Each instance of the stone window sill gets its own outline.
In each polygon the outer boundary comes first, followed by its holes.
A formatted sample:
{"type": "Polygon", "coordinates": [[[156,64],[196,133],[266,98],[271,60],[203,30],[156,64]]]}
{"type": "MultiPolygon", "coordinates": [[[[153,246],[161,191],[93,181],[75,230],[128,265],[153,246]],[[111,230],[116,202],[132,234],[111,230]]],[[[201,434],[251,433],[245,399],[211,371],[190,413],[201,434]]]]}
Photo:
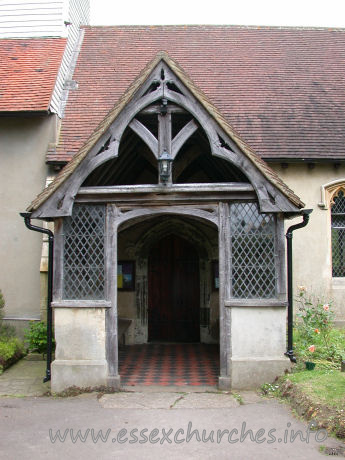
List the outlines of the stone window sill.
{"type": "Polygon", "coordinates": [[[281,307],[286,308],[288,304],[287,301],[284,301],[276,299],[233,299],[229,300],[225,300],[225,307],[281,307]]]}
{"type": "Polygon", "coordinates": [[[56,301],[51,304],[53,308],[109,308],[111,307],[111,303],[107,301],[103,300],[59,300],[61,301],[56,301]]]}

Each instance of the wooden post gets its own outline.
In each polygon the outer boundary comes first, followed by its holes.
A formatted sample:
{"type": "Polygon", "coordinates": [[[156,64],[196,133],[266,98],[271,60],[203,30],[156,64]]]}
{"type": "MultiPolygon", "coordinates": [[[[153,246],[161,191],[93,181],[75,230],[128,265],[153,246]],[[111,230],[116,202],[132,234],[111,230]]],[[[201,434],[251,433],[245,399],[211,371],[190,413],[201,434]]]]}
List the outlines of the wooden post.
{"type": "Polygon", "coordinates": [[[230,298],[230,229],[229,206],[227,203],[220,202],[219,205],[219,302],[220,348],[220,373],[218,385],[220,389],[227,390],[231,388],[230,371],[230,358],[231,354],[230,343],[230,310],[225,307],[225,301],[230,298]]]}
{"type": "Polygon", "coordinates": [[[117,223],[116,219],[118,212],[116,205],[108,205],[107,210],[106,228],[105,249],[106,267],[105,265],[106,286],[107,298],[111,301],[111,306],[106,313],[106,357],[108,364],[108,386],[115,389],[120,388],[120,377],[118,373],[118,329],[117,306],[117,223]]]}
{"type": "Polygon", "coordinates": [[[63,257],[64,247],[63,224],[63,219],[59,218],[60,219],[55,219],[54,224],[54,262],[53,269],[54,273],[53,294],[53,301],[61,300],[63,295],[63,257]]]}
{"type": "MultiPolygon", "coordinates": [[[[172,114],[168,113],[164,115],[159,114],[158,117],[159,130],[158,137],[158,159],[165,149],[170,156],[171,154],[171,142],[172,144],[171,135],[171,115],[172,114]]],[[[172,175],[170,171],[170,176],[166,183],[167,184],[172,184],[172,175]]],[[[161,179],[159,173],[159,184],[162,184],[161,179]]]]}

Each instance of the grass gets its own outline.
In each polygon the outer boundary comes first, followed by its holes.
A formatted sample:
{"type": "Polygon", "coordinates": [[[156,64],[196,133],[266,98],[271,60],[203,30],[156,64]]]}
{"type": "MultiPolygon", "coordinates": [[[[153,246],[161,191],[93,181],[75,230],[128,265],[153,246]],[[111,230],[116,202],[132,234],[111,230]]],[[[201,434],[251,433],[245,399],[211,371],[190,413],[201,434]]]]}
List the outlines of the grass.
{"type": "Polygon", "coordinates": [[[313,333],[305,334],[297,329],[294,329],[294,348],[297,364],[293,366],[292,372],[280,378],[273,383],[268,383],[262,386],[263,393],[288,400],[293,410],[307,420],[315,420],[319,428],[325,428],[331,433],[342,439],[345,439],[345,372],[341,372],[341,360],[345,360],[345,329],[331,329],[329,334],[328,343],[325,343],[321,334],[313,333]],[[313,361],[316,365],[315,370],[306,370],[304,361],[313,361]],[[316,348],[312,354],[308,349],[312,344],[316,348]]]}
{"type": "Polygon", "coordinates": [[[266,386],[262,389],[266,394],[287,400],[292,409],[297,415],[302,417],[308,421],[312,421],[315,427],[319,428],[324,428],[331,434],[341,439],[345,439],[345,373],[340,372],[340,370],[325,369],[309,371],[305,370],[286,375],[278,379],[275,385],[266,386]]]}
{"type": "Polygon", "coordinates": [[[293,384],[298,384],[299,388],[317,402],[332,407],[339,408],[343,407],[345,412],[345,373],[338,370],[329,369],[315,370],[311,371],[304,371],[296,372],[285,377],[289,379],[293,384]]]}
{"type": "Polygon", "coordinates": [[[330,347],[326,346],[321,335],[316,333],[308,339],[300,333],[298,329],[294,329],[294,344],[297,361],[292,373],[288,377],[291,382],[296,384],[307,394],[320,403],[333,407],[345,407],[345,373],[340,372],[341,366],[341,360],[345,358],[345,330],[333,328],[330,332],[329,339],[330,347]],[[316,364],[315,369],[311,371],[305,369],[305,361],[311,361],[316,364]],[[308,345],[315,345],[315,352],[311,354],[308,350],[308,345]]]}
{"type": "Polygon", "coordinates": [[[235,400],[241,405],[245,404],[244,403],[242,396],[240,394],[232,392],[233,393],[231,393],[235,400]]]}

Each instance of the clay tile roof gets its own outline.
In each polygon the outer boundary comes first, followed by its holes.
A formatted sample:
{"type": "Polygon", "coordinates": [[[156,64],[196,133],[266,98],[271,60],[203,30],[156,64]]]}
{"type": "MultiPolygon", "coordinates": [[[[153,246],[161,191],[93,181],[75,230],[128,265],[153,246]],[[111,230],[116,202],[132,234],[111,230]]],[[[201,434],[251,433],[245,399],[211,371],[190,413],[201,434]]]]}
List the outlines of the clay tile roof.
{"type": "Polygon", "coordinates": [[[336,159],[345,159],[345,29],[319,29],[227,26],[134,26],[94,27],[85,27],[85,36],[73,78],[78,84],[78,89],[70,92],[59,144],[55,150],[49,152],[47,161],[68,161],[77,152],[146,64],[162,49],[178,62],[192,80],[220,111],[226,120],[252,148],[264,159],[302,158],[307,159],[329,158],[336,159]]]}
{"type": "Polygon", "coordinates": [[[42,38],[38,39],[0,39],[0,112],[28,111],[48,111],[52,94],[65,47],[66,43],[66,39],[60,38],[42,38]]]}
{"type": "Polygon", "coordinates": [[[294,204],[300,208],[304,207],[304,203],[292,191],[266,163],[245,143],[223,116],[207,97],[194,83],[179,65],[177,62],[170,58],[166,52],[161,51],[146,66],[134,80],[129,88],[121,97],[112,109],[101,122],[81,148],[72,158],[48,187],[42,191],[26,210],[30,212],[38,209],[65,181],[69,177],[73,174],[79,164],[83,161],[87,154],[101,136],[112,124],[122,110],[161,60],[165,62],[188,88],[209,113],[237,145],[241,150],[256,166],[270,182],[274,185],[294,204]]]}

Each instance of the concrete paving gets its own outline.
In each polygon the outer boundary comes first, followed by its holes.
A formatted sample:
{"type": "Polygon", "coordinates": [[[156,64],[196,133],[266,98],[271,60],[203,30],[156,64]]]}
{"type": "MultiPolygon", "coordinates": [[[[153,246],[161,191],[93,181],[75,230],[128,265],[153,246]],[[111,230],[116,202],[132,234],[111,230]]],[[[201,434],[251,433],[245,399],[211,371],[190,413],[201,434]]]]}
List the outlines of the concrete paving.
{"type": "Polygon", "coordinates": [[[173,392],[170,388],[170,392],[140,392],[112,394],[104,395],[100,400],[102,407],[109,409],[181,409],[191,409],[195,408],[202,409],[210,408],[214,409],[221,408],[232,408],[240,405],[233,396],[228,394],[210,393],[197,393],[193,392],[187,393],[180,393],[178,389],[173,392]]]}
{"type": "MultiPolygon", "coordinates": [[[[235,395],[231,393],[199,388],[196,392],[190,389],[150,387],[131,387],[131,391],[104,395],[93,393],[70,398],[50,397],[0,397],[0,457],[11,459],[98,459],[201,459],[295,459],[312,460],[325,457],[319,451],[320,445],[336,450],[340,442],[327,438],[324,431],[310,431],[307,424],[295,418],[287,406],[274,400],[264,398],[254,392],[241,392],[235,395]]],[[[46,392],[48,384],[42,384],[45,367],[42,363],[22,361],[0,376],[0,394],[13,392],[18,396],[32,392],[46,392]]]]}
{"type": "Polygon", "coordinates": [[[25,396],[41,396],[50,390],[50,382],[43,383],[43,380],[46,374],[46,362],[43,360],[41,355],[29,355],[15,364],[3,373],[0,377],[0,396],[14,396],[18,397],[25,396]]]}

